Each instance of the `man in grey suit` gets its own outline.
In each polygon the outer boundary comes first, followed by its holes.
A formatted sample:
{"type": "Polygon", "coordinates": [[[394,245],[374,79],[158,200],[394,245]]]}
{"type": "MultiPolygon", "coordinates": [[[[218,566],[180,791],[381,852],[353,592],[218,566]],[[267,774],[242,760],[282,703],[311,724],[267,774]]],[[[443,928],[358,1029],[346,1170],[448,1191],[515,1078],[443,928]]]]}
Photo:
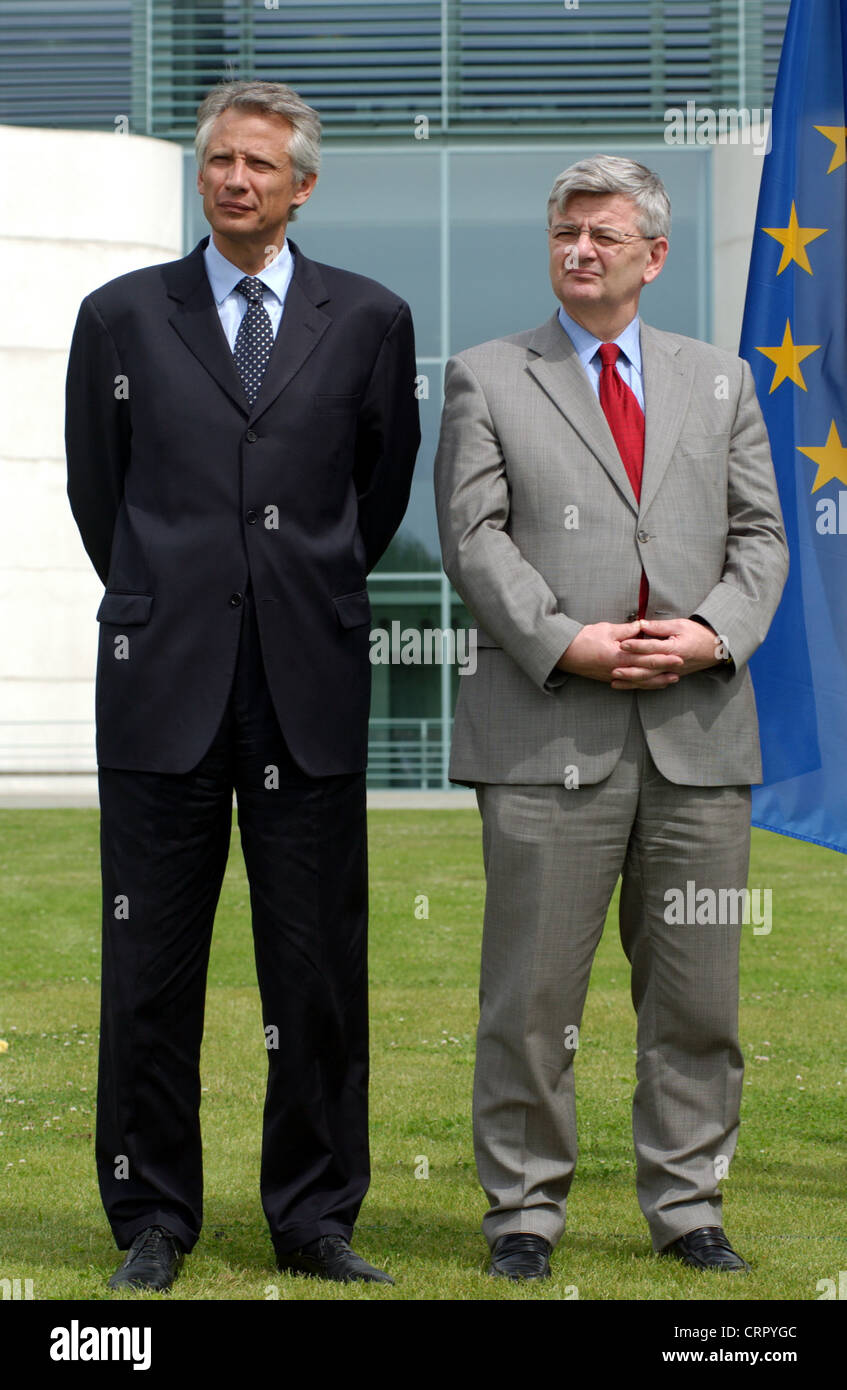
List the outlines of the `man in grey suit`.
{"type": "Polygon", "coordinates": [[[699,1268],[747,1271],[722,1230],[719,1183],[736,1147],[743,1068],[737,1025],[739,943],[749,860],[750,784],[761,779],[756,710],[747,662],[766,635],[786,578],[787,554],[767,437],[747,363],[707,344],[650,328],[637,317],[641,289],[659,275],[668,252],[670,203],[657,175],[628,159],[601,156],[575,164],[556,179],[548,206],[551,281],[562,308],[540,328],[468,350],[449,361],[435,486],[445,569],[479,625],[477,672],[461,681],[449,776],[475,786],[482,817],[486,892],[474,1106],[478,1173],[491,1205],[482,1225],[493,1252],[491,1273],[513,1278],[547,1277],[551,1250],[562,1234],[576,1154],[573,1060],[592,961],[616,881],[621,874],[620,927],[637,1015],[637,1084],[632,1107],[638,1195],[656,1250],[699,1268]]]}

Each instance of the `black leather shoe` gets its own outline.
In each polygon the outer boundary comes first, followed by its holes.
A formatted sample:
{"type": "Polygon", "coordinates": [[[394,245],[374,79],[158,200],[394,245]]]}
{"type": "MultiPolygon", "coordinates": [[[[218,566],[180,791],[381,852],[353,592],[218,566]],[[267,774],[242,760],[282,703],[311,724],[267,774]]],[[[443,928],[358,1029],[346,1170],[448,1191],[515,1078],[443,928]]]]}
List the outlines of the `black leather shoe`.
{"type": "Polygon", "coordinates": [[[114,1290],[128,1288],[163,1292],[170,1288],[183,1262],[184,1254],[181,1244],[171,1231],[159,1226],[154,1226],[144,1230],[136,1236],[122,1264],[108,1282],[108,1287],[114,1290]]]}
{"type": "Polygon", "coordinates": [[[348,1240],[338,1235],[330,1235],[322,1237],[280,1257],[278,1267],[281,1272],[306,1274],[315,1277],[341,1282],[361,1281],[394,1284],[394,1279],[384,1271],[369,1264],[352,1250],[348,1240]]]}
{"type": "Polygon", "coordinates": [[[734,1251],[722,1227],[713,1226],[698,1228],[677,1239],[662,1250],[660,1254],[674,1257],[693,1268],[742,1273],[749,1272],[751,1266],[734,1251]]]}
{"type": "Polygon", "coordinates": [[[549,1278],[551,1273],[550,1264],[551,1245],[544,1237],[529,1233],[515,1233],[502,1236],[497,1240],[493,1249],[489,1275],[505,1277],[515,1280],[538,1279],[549,1278]]]}

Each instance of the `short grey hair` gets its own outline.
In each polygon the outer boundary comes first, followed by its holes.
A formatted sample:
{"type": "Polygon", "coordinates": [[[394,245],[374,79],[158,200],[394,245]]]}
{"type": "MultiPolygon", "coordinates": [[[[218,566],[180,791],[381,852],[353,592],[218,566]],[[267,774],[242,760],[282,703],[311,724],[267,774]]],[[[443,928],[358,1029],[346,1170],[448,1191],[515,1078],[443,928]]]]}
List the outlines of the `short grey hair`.
{"type": "MultiPolygon", "coordinates": [[[[230,108],[280,115],[291,125],[292,133],[288,150],[294,175],[298,183],[311,174],[318,175],[321,159],[321,122],[317,111],[306,103],[294,90],[282,83],[258,81],[235,81],[221,84],[211,90],[198,108],[195,141],[195,150],[198,166],[203,168],[214,122],[230,108]]],[[[292,207],[289,214],[290,221],[296,216],[296,208],[292,207]]]]}
{"type": "Polygon", "coordinates": [[[562,172],[555,180],[547,205],[548,227],[551,223],[554,211],[564,213],[566,203],[571,196],[582,193],[598,193],[619,194],[630,198],[639,209],[639,223],[641,234],[647,237],[669,237],[671,216],[670,201],[662,181],[656,173],[633,160],[611,155],[597,155],[574,164],[562,172]]]}

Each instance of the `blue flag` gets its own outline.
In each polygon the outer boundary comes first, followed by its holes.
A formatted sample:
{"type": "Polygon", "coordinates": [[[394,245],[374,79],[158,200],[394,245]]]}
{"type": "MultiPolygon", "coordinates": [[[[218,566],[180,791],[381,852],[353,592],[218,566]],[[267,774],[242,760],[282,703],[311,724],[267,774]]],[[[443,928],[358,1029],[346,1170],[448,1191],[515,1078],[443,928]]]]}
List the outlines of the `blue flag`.
{"type": "Polygon", "coordinates": [[[753,824],[847,853],[847,171],[845,97],[847,90],[847,7],[844,0],[792,0],[774,95],[770,150],[764,160],[740,350],[751,366],[770,437],[792,563],[783,599],[767,638],[751,662],[759,714],[765,784],[753,792],[753,824]]]}

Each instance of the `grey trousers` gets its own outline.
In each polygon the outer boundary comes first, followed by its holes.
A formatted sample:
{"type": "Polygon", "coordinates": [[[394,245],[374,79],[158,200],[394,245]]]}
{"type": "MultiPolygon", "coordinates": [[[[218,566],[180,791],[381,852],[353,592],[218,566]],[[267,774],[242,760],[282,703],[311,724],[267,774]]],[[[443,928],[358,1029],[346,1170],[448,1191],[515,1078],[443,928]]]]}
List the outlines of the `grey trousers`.
{"type": "Polygon", "coordinates": [[[632,1109],[638,1198],[657,1250],[694,1228],[722,1224],[719,1181],[736,1149],[743,1071],[737,1024],[740,915],[719,892],[746,888],[750,837],[750,791],[748,786],[690,787],[671,783],[654,767],[635,708],[621,760],[605,782],[580,788],[549,785],[477,785],[487,882],[474,1097],[474,1139],[479,1178],[491,1205],[482,1227],[491,1246],[504,1233],[535,1232],[555,1245],[564,1231],[566,1201],[577,1157],[573,1064],[591,967],[617,877],[621,874],[620,933],[631,968],[631,993],[637,1016],[637,1082],[632,1109]],[[699,890],[704,907],[681,923],[665,895],[674,888],[690,903],[699,890]]]}

